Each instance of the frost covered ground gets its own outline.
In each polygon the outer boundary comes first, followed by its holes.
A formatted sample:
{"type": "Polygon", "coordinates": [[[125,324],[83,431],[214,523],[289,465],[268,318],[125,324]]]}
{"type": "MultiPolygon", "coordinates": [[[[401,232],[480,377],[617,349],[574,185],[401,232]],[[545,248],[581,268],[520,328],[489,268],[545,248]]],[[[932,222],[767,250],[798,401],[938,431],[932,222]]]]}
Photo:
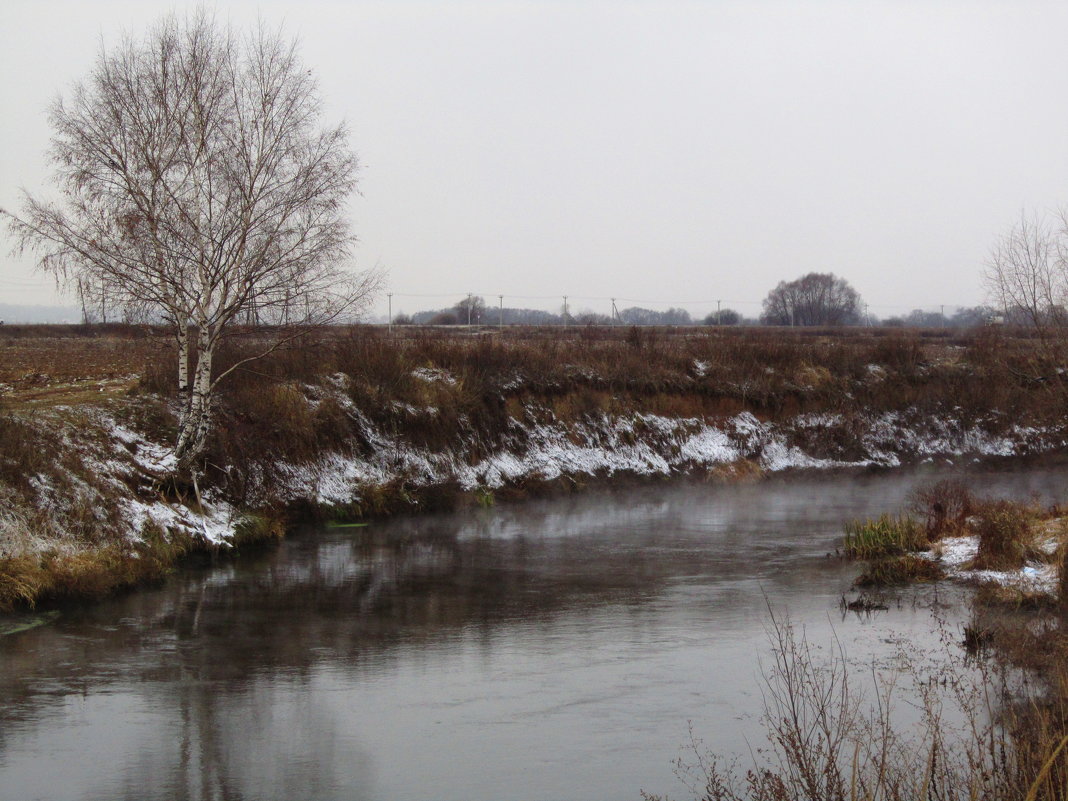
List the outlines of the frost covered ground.
{"type": "Polygon", "coordinates": [[[876,466],[897,467],[906,460],[1021,455],[1064,445],[1055,433],[1017,426],[996,436],[977,426],[966,427],[949,420],[913,419],[907,414],[890,413],[867,418],[857,444],[863,456],[812,455],[796,443],[798,431],[832,430],[844,421],[833,415],[806,415],[781,423],[762,421],[749,412],[722,419],[674,418],[642,413],[625,416],[591,415],[578,424],[558,422],[526,424],[513,420],[510,440],[521,444],[504,448],[472,462],[462,454],[426,451],[386,437],[363,417],[364,435],[372,445],[372,454],[361,456],[338,451],[312,463],[281,465],[285,485],[273,488],[287,500],[306,498],[322,504],[344,504],[358,498],[363,486],[402,480],[415,487],[457,481],[463,490],[496,489],[528,479],[549,481],[566,476],[611,476],[620,473],[643,476],[684,474],[747,462],[768,473],[788,470],[876,466]]]}

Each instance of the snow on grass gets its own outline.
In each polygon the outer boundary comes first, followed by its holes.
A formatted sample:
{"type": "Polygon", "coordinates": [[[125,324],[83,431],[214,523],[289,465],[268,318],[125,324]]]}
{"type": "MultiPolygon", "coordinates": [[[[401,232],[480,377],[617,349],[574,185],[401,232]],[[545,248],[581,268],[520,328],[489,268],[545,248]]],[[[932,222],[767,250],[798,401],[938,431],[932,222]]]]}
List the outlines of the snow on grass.
{"type": "Polygon", "coordinates": [[[34,491],[34,508],[51,512],[56,528],[47,547],[76,546],[76,538],[68,536],[62,527],[68,512],[83,516],[87,509],[101,525],[120,528],[112,532],[118,540],[138,542],[147,528],[179,531],[214,544],[230,542],[241,516],[229,503],[205,494],[203,509],[197,511],[185,505],[152,498],[152,482],[171,473],[176,462],[171,448],[152,441],[116,420],[114,412],[108,409],[70,410],[58,407],[40,422],[59,433],[63,444],[76,458],[57,460],[50,469],[52,476],[36,475],[29,482],[34,491]]]}
{"type": "Polygon", "coordinates": [[[687,437],[680,446],[679,455],[682,460],[696,464],[707,465],[732,462],[742,458],[742,453],[732,441],[725,431],[711,426],[706,426],[687,437]]]}
{"type": "MultiPolygon", "coordinates": [[[[908,424],[905,414],[891,413],[870,417],[866,434],[861,437],[867,458],[852,460],[817,458],[789,442],[789,432],[798,428],[835,427],[845,420],[838,414],[808,414],[782,424],[761,421],[749,411],[724,419],[672,418],[643,412],[614,418],[604,414],[568,424],[554,420],[547,423],[510,422],[510,444],[472,463],[463,453],[431,452],[385,434],[346,399],[338,399],[361,428],[371,446],[369,455],[332,453],[309,465],[279,465],[286,486],[274,489],[284,499],[307,498],[325,504],[345,504],[359,499],[361,488],[400,479],[417,487],[456,480],[464,490],[495,489],[527,479],[552,480],[565,476],[630,474],[662,476],[746,460],[757,462],[767,473],[795,469],[901,465],[899,453],[926,454],[933,453],[1001,455],[1015,452],[1013,436],[995,437],[945,422],[922,420],[923,432],[908,424]]],[[[529,418],[540,418],[532,409],[529,418]]]]}
{"type": "Polygon", "coordinates": [[[453,385],[457,383],[456,379],[451,373],[444,369],[436,368],[420,367],[412,370],[411,375],[416,378],[430,383],[437,382],[453,385]]]}
{"type": "Polygon", "coordinates": [[[130,525],[128,539],[138,540],[142,531],[153,525],[166,530],[179,530],[201,538],[211,545],[229,545],[240,517],[230,505],[224,502],[206,503],[201,513],[184,506],[160,501],[148,503],[130,497],[124,501],[124,513],[130,525]]]}
{"type": "Polygon", "coordinates": [[[521,445],[501,449],[471,464],[460,454],[431,452],[385,436],[364,418],[364,435],[376,445],[370,455],[361,456],[332,453],[311,464],[277,466],[285,478],[281,494],[286,499],[305,497],[327,504],[343,504],[357,500],[363,487],[401,478],[415,487],[456,480],[464,490],[495,489],[526,479],[551,481],[565,476],[630,474],[639,475],[666,475],[731,463],[744,459],[756,459],[766,471],[872,464],[868,461],[850,462],[814,458],[787,443],[784,434],[746,412],[715,424],[695,418],[670,418],[649,413],[612,418],[605,415],[568,426],[560,422],[523,424],[513,420],[512,439],[521,445]]]}
{"type": "Polygon", "coordinates": [[[173,449],[148,440],[112,418],[105,418],[104,422],[111,437],[122,443],[138,465],[148,473],[165,474],[173,470],[176,464],[176,460],[173,449]]]}

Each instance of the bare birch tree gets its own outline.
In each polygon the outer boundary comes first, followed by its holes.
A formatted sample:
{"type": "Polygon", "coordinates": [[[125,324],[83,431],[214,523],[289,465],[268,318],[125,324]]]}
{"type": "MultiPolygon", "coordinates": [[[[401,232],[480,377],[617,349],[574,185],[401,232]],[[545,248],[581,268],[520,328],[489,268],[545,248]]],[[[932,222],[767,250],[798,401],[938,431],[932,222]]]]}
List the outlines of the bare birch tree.
{"type": "MultiPolygon", "coordinates": [[[[111,52],[102,50],[87,80],[74,86],[69,100],[56,100],[49,116],[54,132],[50,156],[61,199],[52,203],[26,193],[21,215],[4,212],[21,247],[38,251],[40,267],[106,298],[110,307],[137,308],[172,325],[177,344],[181,412],[176,452],[180,466],[189,466],[203,451],[210,430],[212,393],[230,370],[218,373],[211,368],[219,342],[233,323],[250,319],[267,324],[295,326],[322,324],[359,309],[377,285],[376,273],[351,274],[345,267],[354,241],[345,212],[346,200],[354,190],[357,165],[344,124],[324,127],[316,80],[300,59],[295,44],[261,26],[245,36],[218,24],[203,10],[189,17],[167,16],[142,39],[127,38],[111,52]]],[[[277,327],[264,352],[276,346],[284,334],[277,327]]]]}

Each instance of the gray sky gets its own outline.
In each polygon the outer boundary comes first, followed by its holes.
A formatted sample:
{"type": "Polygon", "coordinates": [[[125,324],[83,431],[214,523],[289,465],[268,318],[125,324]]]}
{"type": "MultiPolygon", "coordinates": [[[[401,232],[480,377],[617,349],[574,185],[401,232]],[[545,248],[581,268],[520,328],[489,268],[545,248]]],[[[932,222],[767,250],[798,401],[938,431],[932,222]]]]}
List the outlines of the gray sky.
{"type": "MultiPolygon", "coordinates": [[[[1042,210],[1068,204],[1068,3],[896,2],[408,2],[229,3],[216,5],[220,19],[245,27],[259,16],[301,40],[305,61],[319,76],[329,119],[347,118],[361,166],[361,195],[352,202],[358,267],[385,266],[396,312],[448,305],[469,291],[509,304],[558,309],[567,293],[572,309],[608,309],[607,296],[627,305],[683,304],[697,317],[714,310],[716,299],[750,316],[775,283],[815,270],[845,276],[879,315],[983,301],[979,274],[992,242],[1025,208],[1042,210]]],[[[0,206],[18,207],[18,187],[47,191],[47,104],[90,70],[96,52],[183,3],[7,0],[0,4],[0,206]]],[[[0,257],[0,303],[60,303],[51,279],[34,272],[30,260],[8,258],[6,232],[0,257]]]]}

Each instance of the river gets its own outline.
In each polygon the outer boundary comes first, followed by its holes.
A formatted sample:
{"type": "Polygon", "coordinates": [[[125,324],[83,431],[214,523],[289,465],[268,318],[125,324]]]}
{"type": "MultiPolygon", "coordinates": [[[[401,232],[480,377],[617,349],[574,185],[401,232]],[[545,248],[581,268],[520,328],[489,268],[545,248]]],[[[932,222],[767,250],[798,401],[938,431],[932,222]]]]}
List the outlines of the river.
{"type": "MultiPolygon", "coordinates": [[[[693,732],[712,750],[744,754],[761,740],[760,666],[771,651],[766,632],[769,608],[789,616],[815,643],[836,636],[853,660],[867,664],[889,659],[903,646],[935,649],[938,637],[930,609],[933,596],[950,628],[963,616],[962,592],[947,584],[898,592],[888,611],[868,616],[841,613],[839,603],[858,567],[834,556],[845,520],[898,510],[913,487],[934,477],[929,470],[862,474],[805,474],[735,485],[667,483],[298,533],[273,547],[231,558],[190,562],[164,584],[97,604],[57,610],[41,625],[0,637],[0,799],[38,799],[347,799],[563,800],[638,799],[640,789],[686,798],[671,766],[693,732]]],[[[1000,495],[1063,498],[1064,472],[1030,469],[969,474],[973,487],[1000,495]]],[[[6,628],[36,621],[31,614],[0,617],[6,628]]]]}

